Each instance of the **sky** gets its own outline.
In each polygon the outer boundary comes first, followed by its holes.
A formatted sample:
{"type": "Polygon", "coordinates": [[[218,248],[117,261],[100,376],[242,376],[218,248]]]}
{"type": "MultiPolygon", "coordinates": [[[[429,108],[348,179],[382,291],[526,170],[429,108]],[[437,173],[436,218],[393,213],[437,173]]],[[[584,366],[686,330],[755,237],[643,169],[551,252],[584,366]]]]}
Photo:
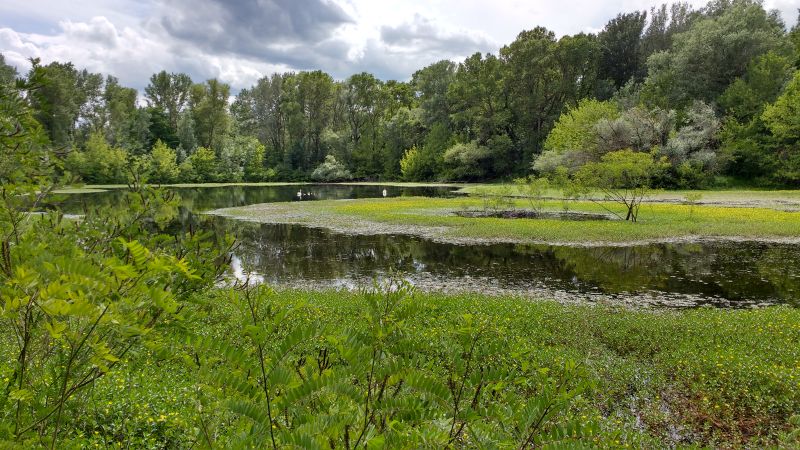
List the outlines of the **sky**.
{"type": "MultiPolygon", "coordinates": [[[[232,0],[3,0],[0,4],[0,53],[23,73],[29,66],[28,57],[40,57],[42,62],[71,61],[78,67],[119,77],[122,84],[142,90],[151,75],[161,70],[189,73],[196,82],[217,77],[237,90],[253,85],[258,78],[276,72],[321,69],[340,79],[365,70],[383,79],[407,80],[418,69],[442,59],[460,60],[476,52],[494,52],[512,41],[520,31],[542,25],[560,35],[600,31],[606,22],[620,12],[650,9],[659,0],[232,0]]],[[[765,0],[765,7],[778,10],[789,27],[795,23],[800,0],[765,0]]],[[[707,0],[688,0],[698,8],[707,0]]]]}

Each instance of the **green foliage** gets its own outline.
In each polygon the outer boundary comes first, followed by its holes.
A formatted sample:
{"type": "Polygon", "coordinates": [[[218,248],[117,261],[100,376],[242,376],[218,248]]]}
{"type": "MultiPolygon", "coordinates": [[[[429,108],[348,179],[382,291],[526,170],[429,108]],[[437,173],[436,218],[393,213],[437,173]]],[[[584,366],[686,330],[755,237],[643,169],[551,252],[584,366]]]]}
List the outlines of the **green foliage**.
{"type": "Polygon", "coordinates": [[[749,121],[760,114],[763,110],[765,105],[772,102],[777,98],[790,76],[792,67],[790,59],[773,52],[769,52],[756,58],[749,64],[746,74],[731,84],[719,98],[720,105],[734,118],[739,121],[749,121]]]}
{"type": "Polygon", "coordinates": [[[218,176],[218,161],[216,155],[213,150],[203,147],[199,147],[195,152],[188,157],[180,166],[181,179],[196,182],[209,182],[216,181],[218,176]]]}
{"type": "Polygon", "coordinates": [[[627,150],[622,150],[605,154],[600,162],[586,164],[576,175],[576,179],[584,186],[602,191],[607,200],[622,204],[625,208],[624,220],[637,221],[641,204],[647,197],[652,186],[653,180],[664,167],[665,162],[655,160],[652,154],[627,150]]]}
{"type": "Polygon", "coordinates": [[[706,17],[694,21],[690,29],[674,36],[673,45],[669,50],[652,55],[647,62],[649,74],[645,84],[644,95],[650,103],[667,108],[685,107],[694,100],[713,102],[738,78],[745,74],[746,69],[753,59],[769,51],[774,51],[784,54],[789,50],[784,34],[783,25],[779,18],[765,11],[761,2],[746,1],[719,2],[717,10],[711,9],[706,17]]]}
{"type": "Polygon", "coordinates": [[[619,115],[618,106],[611,102],[603,102],[591,99],[585,99],[580,102],[577,107],[570,109],[559,118],[544,144],[544,149],[548,151],[563,152],[573,150],[583,151],[593,155],[596,151],[598,144],[594,126],[601,120],[615,120],[619,115]]]}
{"type": "Polygon", "coordinates": [[[179,175],[179,168],[177,162],[177,153],[159,139],[154,146],[150,154],[149,167],[149,172],[150,181],[157,183],[170,183],[176,181],[179,175]]]}
{"type": "Polygon", "coordinates": [[[6,63],[4,55],[0,54],[0,84],[6,85],[10,87],[15,81],[17,77],[17,70],[12,66],[6,63]]]}
{"type": "Polygon", "coordinates": [[[70,171],[78,175],[86,182],[99,184],[127,183],[129,172],[129,158],[127,153],[124,149],[111,147],[104,136],[100,133],[92,133],[89,138],[83,151],[73,151],[67,159],[66,166],[70,171]]]}
{"type": "MultiPolygon", "coordinates": [[[[180,235],[167,239],[157,232],[177,214],[174,196],[165,192],[135,188],[117,210],[87,209],[80,220],[69,220],[57,211],[36,215],[41,200],[53,191],[53,169],[57,168],[58,155],[49,151],[40,135],[41,131],[19,93],[0,85],[0,123],[4,128],[2,153],[10,158],[0,174],[0,188],[6,201],[0,204],[0,316],[2,320],[2,349],[7,362],[2,365],[4,386],[0,400],[0,441],[26,447],[34,445],[55,448],[76,431],[64,424],[81,413],[94,383],[123,364],[129,356],[145,349],[157,352],[163,350],[164,323],[180,323],[180,311],[192,293],[210,286],[224,264],[224,259],[214,261],[207,235],[180,235]]],[[[89,139],[86,156],[97,158],[114,153],[98,132],[89,139]]]]}
{"type": "Polygon", "coordinates": [[[342,163],[338,162],[333,155],[327,155],[324,162],[317,167],[310,177],[315,180],[328,182],[335,181],[344,181],[352,179],[352,175],[342,163]]]}
{"type": "MultiPolygon", "coordinates": [[[[383,446],[398,448],[420,447],[553,446],[593,439],[599,430],[589,421],[571,420],[570,407],[589,386],[580,381],[583,371],[570,362],[555,372],[531,365],[524,354],[511,355],[512,361],[518,358],[523,367],[502,362],[510,356],[497,339],[499,329],[486,319],[466,313],[455,319],[454,327],[431,347],[410,327],[420,308],[408,284],[392,281],[364,292],[360,319],[336,333],[313,321],[302,320],[310,311],[303,304],[287,307],[270,289],[246,287],[230,295],[234,327],[241,329],[237,338],[241,344],[204,338],[192,340],[199,354],[206,355],[199,363],[209,382],[222,389],[219,401],[248,426],[235,428],[245,430],[223,445],[248,445],[277,448],[293,445],[353,448],[383,446]]],[[[208,429],[201,432],[208,446],[223,443],[209,440],[225,431],[208,429]]]]}
{"type": "Polygon", "coordinates": [[[800,71],[795,71],[793,78],[786,87],[782,95],[772,104],[767,106],[763,113],[762,120],[778,142],[778,152],[777,156],[780,167],[775,175],[779,179],[785,182],[795,184],[800,183],[800,71]]]}
{"type": "Polygon", "coordinates": [[[484,178],[490,163],[489,159],[491,155],[488,148],[480,145],[475,141],[464,144],[456,144],[445,151],[443,157],[443,161],[449,172],[448,178],[452,180],[460,180],[464,181],[477,180],[484,178]]]}

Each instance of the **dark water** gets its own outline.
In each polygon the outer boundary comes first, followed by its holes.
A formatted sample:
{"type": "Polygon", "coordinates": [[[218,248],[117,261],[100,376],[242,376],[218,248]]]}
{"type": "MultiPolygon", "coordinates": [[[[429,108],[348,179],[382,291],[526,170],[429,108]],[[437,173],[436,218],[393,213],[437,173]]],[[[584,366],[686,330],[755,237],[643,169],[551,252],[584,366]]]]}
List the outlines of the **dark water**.
{"type": "MultiPolygon", "coordinates": [[[[180,197],[182,207],[187,211],[195,213],[222,208],[242,206],[261,203],[324,200],[368,198],[381,197],[386,189],[387,197],[410,196],[421,196],[434,197],[448,195],[453,190],[449,188],[415,188],[386,186],[342,185],[298,185],[294,186],[239,186],[188,188],[172,188],[180,197]]],[[[65,213],[80,214],[84,205],[99,206],[112,206],[120,203],[124,195],[124,191],[118,188],[100,192],[58,196],[57,203],[65,213]]]]}
{"type": "MultiPolygon", "coordinates": [[[[784,244],[725,242],[689,244],[659,244],[625,247],[580,247],[512,244],[464,245],[443,244],[416,237],[387,235],[353,236],[295,225],[266,225],[221,218],[199,218],[190,212],[267,202],[298,200],[297,190],[315,194],[302,199],[338,199],[382,196],[383,186],[292,186],[287,187],[242,187],[178,189],[184,204],[184,220],[213,220],[236,237],[240,244],[234,259],[234,272],[240,276],[249,274],[271,283],[299,286],[357,286],[393,272],[401,272],[412,282],[423,288],[513,293],[571,301],[598,301],[650,306],[691,307],[706,304],[722,307],[741,307],[769,303],[800,304],[800,246],[784,244]]],[[[82,202],[114,202],[121,193],[108,193],[73,195],[63,206],[76,212],[82,202]]],[[[389,196],[412,195],[449,196],[449,189],[386,188],[389,196]]]]}

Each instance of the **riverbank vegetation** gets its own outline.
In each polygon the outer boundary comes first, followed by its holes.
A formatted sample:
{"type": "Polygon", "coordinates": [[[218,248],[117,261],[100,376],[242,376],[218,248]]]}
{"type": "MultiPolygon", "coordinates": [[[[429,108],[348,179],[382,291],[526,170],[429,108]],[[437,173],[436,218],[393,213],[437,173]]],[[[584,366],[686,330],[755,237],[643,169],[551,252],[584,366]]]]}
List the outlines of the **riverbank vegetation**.
{"type": "MultiPolygon", "coordinates": [[[[796,310],[784,307],[747,311],[712,310],[644,312],[468,295],[416,294],[397,283],[390,288],[361,293],[282,291],[264,289],[214,290],[188,298],[147,340],[124,354],[108,353],[98,376],[66,404],[57,439],[61,446],[207,447],[239,445],[280,448],[293,443],[304,447],[391,446],[442,446],[519,445],[526,440],[542,446],[573,443],[602,447],[664,447],[691,443],[715,446],[763,446],[779,443],[790,448],[798,443],[791,419],[798,409],[800,317],[796,310]]],[[[10,389],[24,409],[14,420],[15,402],[3,403],[9,427],[18,419],[23,429],[38,419],[32,406],[47,400],[48,390],[22,392],[10,389]]],[[[48,443],[55,421],[47,420],[18,436],[31,447],[48,443]]],[[[4,374],[12,373],[14,345],[4,339],[4,374]]],[[[67,328],[46,338],[68,344],[75,330],[69,321],[67,328]]],[[[12,438],[11,428],[4,429],[2,439],[12,438]]]]}
{"type": "MultiPolygon", "coordinates": [[[[695,240],[719,238],[794,241],[800,238],[800,217],[797,213],[759,207],[730,207],[672,203],[651,203],[643,206],[638,223],[631,223],[609,215],[608,210],[616,211],[624,217],[626,209],[614,203],[598,201],[569,201],[566,208],[570,212],[610,216],[603,220],[569,220],[550,217],[538,218],[466,217],[457,213],[464,211],[500,212],[513,210],[530,211],[529,201],[523,199],[473,196],[462,198],[422,198],[366,199],[342,201],[322,201],[302,203],[273,203],[218,210],[210,213],[264,223],[295,223],[332,229],[344,233],[369,234],[374,233],[413,234],[450,242],[476,243],[485,242],[570,243],[580,245],[631,243],[646,241],[695,240]]],[[[541,211],[558,213],[565,210],[564,200],[551,200],[540,201],[541,211]]]]}
{"type": "MultiPolygon", "coordinates": [[[[34,114],[52,144],[68,153],[63,170],[94,184],[127,183],[132,168],[158,183],[384,180],[429,181],[480,181],[535,176],[576,175],[583,165],[599,163],[605,154],[626,150],[649,155],[665,166],[651,182],[658,188],[700,188],[736,186],[798,187],[800,182],[797,107],[800,97],[800,27],[788,31],[777,13],[752,0],[714,1],[697,10],[683,2],[617,15],[599,33],[559,36],[542,26],[524,31],[496,54],[475,54],[459,62],[441,61],[416,71],[409,81],[384,81],[364,72],[340,81],[321,71],[274,74],[233,95],[230,86],[217,79],[198,81],[182,73],[159,72],[151,77],[140,100],[138,91],[120,85],[114,76],[80,70],[68,62],[36,63],[24,78],[44,81],[30,101],[34,114]]],[[[4,84],[19,75],[0,60],[4,84]]]]}

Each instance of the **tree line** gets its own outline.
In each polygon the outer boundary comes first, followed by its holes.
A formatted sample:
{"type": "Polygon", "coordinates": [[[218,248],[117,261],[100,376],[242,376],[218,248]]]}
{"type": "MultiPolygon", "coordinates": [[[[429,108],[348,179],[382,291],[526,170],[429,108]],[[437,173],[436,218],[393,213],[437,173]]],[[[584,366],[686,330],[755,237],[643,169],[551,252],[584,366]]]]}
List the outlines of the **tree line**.
{"type": "MultiPolygon", "coordinates": [[[[528,176],[574,176],[587,164],[598,163],[609,153],[623,151],[645,153],[664,166],[655,183],[663,187],[699,188],[730,183],[772,186],[800,186],[800,27],[788,30],[776,11],[768,11],[756,0],[714,0],[698,10],[685,3],[665,4],[650,10],[619,14],[598,33],[558,36],[543,26],[524,31],[496,54],[475,54],[458,63],[444,60],[418,70],[409,81],[383,81],[366,72],[339,81],[323,71],[277,73],[264,77],[232,98],[230,86],[216,79],[196,83],[188,74],[160,72],[151,76],[141,102],[137,90],[120,85],[117,78],[78,69],[72,63],[32,61],[32,69],[20,79],[43,80],[30,95],[30,104],[52,145],[68,153],[63,170],[92,183],[119,183],[140,175],[156,183],[319,180],[492,180],[528,176]]],[[[0,82],[12,83],[18,74],[0,58],[0,82]]]]}

